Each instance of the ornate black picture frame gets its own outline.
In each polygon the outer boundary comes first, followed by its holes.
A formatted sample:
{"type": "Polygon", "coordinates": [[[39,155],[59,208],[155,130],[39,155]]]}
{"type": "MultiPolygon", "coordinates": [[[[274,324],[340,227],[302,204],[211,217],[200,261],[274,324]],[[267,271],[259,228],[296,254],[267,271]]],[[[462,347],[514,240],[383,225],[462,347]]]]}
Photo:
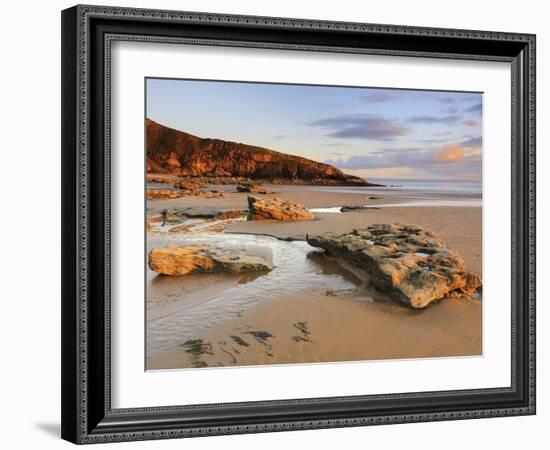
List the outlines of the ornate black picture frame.
{"type": "Polygon", "coordinates": [[[62,380],[62,438],[79,444],[229,434],[522,415],[535,414],[535,35],[525,34],[243,16],[91,6],[76,6],[62,12],[62,380]],[[110,116],[110,44],[117,40],[226,46],[388,55],[509,62],[512,68],[512,193],[512,299],[511,386],[484,389],[320,398],[221,404],[115,409],[111,408],[110,297],[110,116]]]}

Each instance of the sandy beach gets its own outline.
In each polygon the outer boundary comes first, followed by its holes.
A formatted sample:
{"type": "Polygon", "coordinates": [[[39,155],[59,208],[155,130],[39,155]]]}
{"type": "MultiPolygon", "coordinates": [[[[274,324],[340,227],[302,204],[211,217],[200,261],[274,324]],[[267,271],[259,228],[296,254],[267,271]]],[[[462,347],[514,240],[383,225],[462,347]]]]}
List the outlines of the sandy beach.
{"type": "MultiPolygon", "coordinates": [[[[354,268],[327,257],[305,242],[305,236],[329,231],[346,232],[375,223],[400,223],[420,225],[432,230],[462,255],[469,270],[482,276],[482,212],[480,199],[474,195],[451,192],[423,192],[397,188],[387,188],[266,185],[267,189],[276,193],[265,197],[278,197],[301,203],[314,212],[316,220],[305,222],[249,221],[235,218],[223,221],[193,219],[184,233],[175,233],[157,222],[148,234],[148,248],[172,244],[184,245],[211,243],[243,247],[272,259],[275,268],[267,274],[224,275],[216,274],[193,274],[181,277],[161,276],[149,270],[147,305],[147,351],[146,366],[148,370],[198,367],[228,366],[429,357],[478,355],[482,354],[482,301],[479,293],[474,299],[458,298],[445,299],[422,310],[414,310],[396,303],[383,294],[368,286],[354,268]],[[343,206],[366,206],[370,208],[352,212],[331,212],[343,206]]],[[[209,185],[208,189],[225,190],[224,197],[206,199],[190,195],[175,199],[148,201],[147,217],[158,217],[163,209],[187,210],[193,213],[247,208],[247,193],[237,193],[234,185],[209,185]]]]}

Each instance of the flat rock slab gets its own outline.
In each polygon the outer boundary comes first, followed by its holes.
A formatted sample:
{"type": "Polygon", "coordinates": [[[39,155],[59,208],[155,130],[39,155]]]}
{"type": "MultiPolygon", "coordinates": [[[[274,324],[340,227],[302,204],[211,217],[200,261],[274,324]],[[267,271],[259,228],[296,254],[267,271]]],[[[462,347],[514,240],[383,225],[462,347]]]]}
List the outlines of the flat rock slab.
{"type": "Polygon", "coordinates": [[[191,273],[225,273],[236,274],[257,271],[268,271],[272,269],[271,263],[261,256],[247,254],[246,252],[238,250],[227,250],[219,248],[202,248],[190,246],[170,246],[166,247],[153,249],[148,253],[148,262],[150,269],[164,275],[185,275],[191,273]]]}
{"type": "Polygon", "coordinates": [[[266,189],[257,185],[237,185],[236,187],[236,191],[239,192],[252,193],[266,195],[271,194],[275,194],[275,192],[266,190],[266,189]]]}
{"type": "Polygon", "coordinates": [[[203,188],[206,188],[206,185],[202,183],[191,182],[185,181],[183,181],[179,183],[174,186],[176,187],[183,190],[195,190],[203,188]]]}
{"type": "Polygon", "coordinates": [[[251,196],[248,197],[249,211],[249,220],[270,220],[268,219],[283,221],[310,221],[315,220],[315,216],[307,208],[301,204],[278,198],[262,198],[251,196]]]}
{"type": "Polygon", "coordinates": [[[188,208],[186,209],[166,209],[161,212],[162,215],[159,221],[164,221],[171,224],[177,224],[189,219],[221,220],[245,217],[249,211],[245,210],[232,210],[220,209],[188,208]]]}
{"type": "Polygon", "coordinates": [[[466,270],[465,262],[457,251],[448,247],[446,243],[427,229],[416,225],[392,224],[376,224],[344,234],[326,233],[314,236],[307,236],[307,241],[310,245],[324,249],[328,254],[342,258],[369,274],[371,283],[379,290],[387,294],[393,299],[413,308],[424,308],[432,302],[451,296],[471,296],[481,284],[481,279],[477,274],[466,270]]]}
{"type": "Polygon", "coordinates": [[[343,213],[348,212],[358,212],[370,210],[378,210],[381,208],[370,206],[342,206],[339,211],[343,213]]]}
{"type": "Polygon", "coordinates": [[[162,199],[175,199],[184,196],[184,191],[165,189],[151,189],[147,191],[147,200],[162,199]]]}

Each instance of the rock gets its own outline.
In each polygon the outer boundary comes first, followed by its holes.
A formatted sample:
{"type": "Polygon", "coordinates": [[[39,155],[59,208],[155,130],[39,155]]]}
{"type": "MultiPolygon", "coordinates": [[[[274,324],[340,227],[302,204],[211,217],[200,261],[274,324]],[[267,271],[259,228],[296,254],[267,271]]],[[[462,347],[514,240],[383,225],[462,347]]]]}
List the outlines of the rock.
{"type": "Polygon", "coordinates": [[[146,218],[146,222],[151,223],[158,223],[163,222],[163,217],[161,216],[155,216],[153,217],[148,217],[146,218]]]}
{"type": "Polygon", "coordinates": [[[184,247],[168,246],[169,247],[158,248],[150,250],[148,257],[148,262],[150,269],[164,275],[184,275],[195,272],[202,273],[210,273],[221,272],[235,274],[257,271],[268,271],[272,269],[272,264],[262,257],[248,254],[240,250],[231,250],[216,248],[203,248],[188,246],[184,247]]]}
{"type": "Polygon", "coordinates": [[[167,189],[148,189],[147,192],[147,200],[162,199],[174,199],[182,197],[185,193],[182,191],[173,190],[167,189]]]}
{"type": "Polygon", "coordinates": [[[377,207],[363,206],[342,206],[340,209],[341,212],[352,212],[359,211],[374,210],[381,209],[377,207]]]}
{"type": "Polygon", "coordinates": [[[159,220],[160,222],[176,224],[188,219],[200,219],[221,220],[244,217],[248,212],[245,210],[229,210],[205,208],[187,208],[185,209],[166,209],[161,212],[162,216],[159,220]]]}
{"type": "Polygon", "coordinates": [[[204,185],[235,185],[239,184],[240,185],[255,184],[255,182],[249,178],[245,177],[218,176],[196,176],[194,177],[186,177],[185,180],[189,182],[193,182],[200,183],[204,185]]]}
{"type": "Polygon", "coordinates": [[[236,186],[237,192],[253,193],[266,195],[269,194],[273,194],[276,192],[269,191],[259,186],[255,185],[251,185],[247,184],[248,185],[238,185],[236,186]]]}
{"type": "Polygon", "coordinates": [[[316,236],[307,236],[307,241],[310,245],[324,249],[329,254],[341,258],[369,273],[371,284],[392,298],[414,308],[424,308],[432,302],[448,296],[471,296],[481,284],[481,278],[475,273],[467,271],[464,260],[456,250],[450,248],[429,230],[415,225],[391,224],[377,224],[345,234],[327,233],[316,236]]]}
{"type": "Polygon", "coordinates": [[[205,185],[201,183],[184,181],[183,182],[177,183],[174,187],[184,190],[195,190],[207,187],[205,185]]]}
{"type": "Polygon", "coordinates": [[[248,197],[249,211],[249,220],[259,220],[272,219],[282,221],[306,221],[315,220],[315,217],[307,208],[300,204],[277,198],[261,198],[250,196],[248,197]]]}
{"type": "Polygon", "coordinates": [[[147,183],[153,183],[174,184],[180,182],[180,178],[174,175],[162,174],[147,174],[146,179],[147,183]]]}
{"type": "MultiPolygon", "coordinates": [[[[199,223],[201,224],[200,231],[205,233],[212,232],[222,232],[229,226],[238,222],[236,219],[243,218],[247,212],[240,210],[229,210],[215,214],[215,213],[210,216],[203,218],[203,222],[199,223]],[[206,224],[211,223],[210,226],[206,224]]],[[[185,233],[192,232],[195,227],[199,224],[195,223],[188,224],[184,224],[173,227],[169,230],[169,233],[185,233]]],[[[185,217],[181,217],[180,221],[185,220],[185,217]]]]}
{"type": "Polygon", "coordinates": [[[243,210],[226,210],[228,211],[223,211],[216,214],[214,217],[217,220],[223,220],[227,219],[240,218],[246,215],[247,212],[243,210]]]}
{"type": "Polygon", "coordinates": [[[180,223],[183,219],[180,214],[181,213],[177,210],[171,209],[164,209],[166,210],[162,210],[161,214],[162,220],[162,224],[164,225],[167,223],[172,224],[176,223],[180,223]]]}
{"type": "Polygon", "coordinates": [[[197,196],[205,198],[211,198],[224,197],[225,194],[224,191],[216,190],[209,190],[211,191],[203,190],[193,189],[191,190],[183,190],[179,192],[181,192],[181,196],[197,196]]]}
{"type": "Polygon", "coordinates": [[[205,198],[225,197],[224,196],[224,191],[215,190],[207,191],[198,190],[194,191],[186,191],[186,195],[190,195],[199,196],[205,198]]]}
{"type": "Polygon", "coordinates": [[[168,233],[187,233],[191,231],[195,225],[193,224],[184,224],[180,225],[177,225],[169,229],[168,233]]]}

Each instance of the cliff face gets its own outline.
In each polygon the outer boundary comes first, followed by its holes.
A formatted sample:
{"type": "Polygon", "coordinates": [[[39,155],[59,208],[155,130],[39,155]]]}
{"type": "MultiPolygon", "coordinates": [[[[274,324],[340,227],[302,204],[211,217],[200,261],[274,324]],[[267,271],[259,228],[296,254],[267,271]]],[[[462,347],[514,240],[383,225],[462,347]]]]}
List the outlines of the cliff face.
{"type": "Polygon", "coordinates": [[[367,181],[359,177],[347,175],[335,167],[304,158],[285,154],[272,150],[245,144],[215,139],[202,138],[158,124],[150,119],[146,119],[147,143],[147,172],[154,174],[168,174],[188,176],[215,177],[244,177],[257,180],[267,180],[277,182],[320,184],[355,185],[370,185],[367,181]]]}

